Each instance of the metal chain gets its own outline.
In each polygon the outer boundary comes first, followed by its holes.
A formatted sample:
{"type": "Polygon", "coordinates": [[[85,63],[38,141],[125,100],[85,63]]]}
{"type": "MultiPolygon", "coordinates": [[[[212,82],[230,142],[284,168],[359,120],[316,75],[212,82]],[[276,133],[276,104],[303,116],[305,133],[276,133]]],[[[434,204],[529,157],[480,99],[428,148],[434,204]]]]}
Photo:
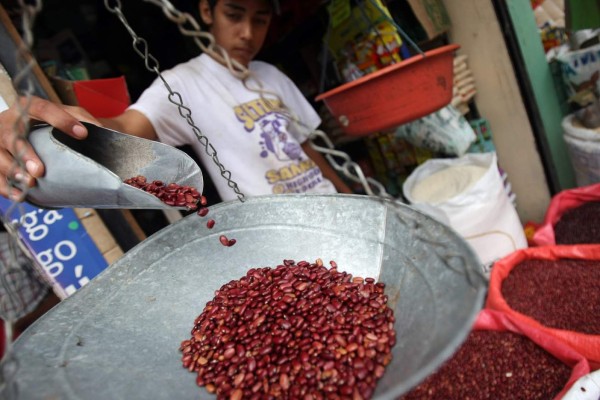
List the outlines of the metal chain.
{"type": "Polygon", "coordinates": [[[258,77],[244,65],[231,58],[225,49],[218,45],[210,32],[203,31],[198,23],[191,14],[177,10],[168,0],[143,0],[160,7],[167,18],[178,25],[179,31],[185,36],[191,37],[203,53],[210,55],[214,60],[220,63],[228,69],[232,75],[240,79],[246,89],[259,95],[261,99],[265,100],[274,107],[271,111],[286,114],[288,117],[301,125],[305,125],[285,107],[283,100],[276,92],[269,91],[265,89],[263,84],[258,77]],[[267,100],[267,96],[271,96],[278,100],[279,106],[275,106],[275,102],[267,100]],[[257,86],[251,86],[250,82],[254,82],[257,86]],[[186,24],[190,26],[187,29],[186,24]]]}
{"type": "MultiPolygon", "coordinates": [[[[19,4],[21,8],[22,40],[19,45],[16,56],[17,73],[13,78],[14,87],[19,88],[23,87],[21,100],[18,95],[14,106],[19,114],[13,125],[13,134],[12,149],[14,156],[14,161],[7,176],[7,180],[9,193],[18,186],[14,178],[16,171],[25,171],[24,155],[26,148],[30,119],[28,111],[31,103],[33,93],[35,89],[32,77],[32,70],[35,65],[35,60],[30,50],[33,43],[33,34],[32,30],[35,18],[42,8],[41,0],[35,0],[32,5],[26,4],[24,0],[19,0],[19,4]]],[[[17,198],[13,198],[15,201],[13,207],[25,199],[28,191],[27,187],[19,187],[22,194],[17,198]]],[[[5,214],[9,215],[12,210],[5,214]]]]}
{"type": "Polygon", "coordinates": [[[334,145],[326,133],[320,130],[316,130],[309,136],[311,147],[323,154],[335,170],[341,173],[346,177],[356,183],[362,184],[366,194],[372,196],[377,196],[387,198],[392,198],[386,191],[383,185],[373,178],[365,176],[360,166],[355,162],[344,152],[335,149],[334,145]],[[327,147],[319,146],[315,141],[321,139],[327,147]]]}
{"type": "Polygon", "coordinates": [[[216,44],[214,37],[208,32],[203,31],[198,23],[193,16],[188,13],[182,12],[178,10],[167,0],[143,0],[162,8],[165,16],[171,21],[177,24],[181,33],[186,36],[191,37],[198,46],[203,52],[208,54],[217,61],[227,67],[233,75],[242,80],[247,79],[252,73],[243,65],[229,56],[225,49],[216,44]],[[189,28],[185,27],[189,24],[189,28]]]}
{"type": "Polygon", "coordinates": [[[148,45],[145,39],[137,35],[123,14],[120,0],[112,0],[115,4],[111,6],[111,0],[105,0],[104,3],[107,10],[112,13],[116,14],[118,18],[125,27],[133,40],[132,44],[135,51],[138,55],[144,59],[146,69],[157,74],[163,83],[168,92],[168,100],[177,107],[181,117],[185,119],[204,148],[207,155],[212,158],[213,162],[219,168],[221,176],[227,181],[229,187],[234,191],[241,202],[245,201],[245,196],[240,190],[237,183],[233,180],[231,172],[225,168],[218,158],[217,150],[213,146],[208,139],[194,123],[191,110],[185,106],[181,94],[171,89],[169,85],[160,71],[159,63],[156,58],[149,53],[148,45]]]}
{"type": "MultiPolygon", "coordinates": [[[[261,81],[244,66],[229,57],[226,51],[215,43],[213,36],[208,32],[202,31],[198,23],[190,14],[179,11],[167,0],[143,0],[163,8],[163,12],[168,19],[177,24],[181,33],[192,38],[200,49],[228,68],[232,74],[242,80],[246,88],[259,94],[263,99],[268,95],[272,96],[278,100],[280,105],[278,109],[274,110],[283,114],[299,125],[312,130],[291,111],[277,94],[264,89],[261,81]],[[250,87],[248,83],[252,80],[256,83],[258,87],[250,87]],[[190,27],[186,28],[187,23],[190,27]]],[[[335,170],[351,181],[361,184],[368,195],[375,195],[387,198],[391,197],[386,191],[383,185],[371,177],[366,178],[360,166],[356,163],[344,152],[337,150],[327,135],[323,132],[318,130],[311,133],[309,140],[312,147],[325,156],[335,170]],[[327,147],[320,146],[314,141],[320,137],[327,147]],[[341,163],[336,162],[336,157],[344,161],[341,163]]]]}
{"type": "MultiPolygon", "coordinates": [[[[27,306],[9,277],[22,270],[17,253],[19,246],[18,228],[19,222],[11,222],[10,218],[16,208],[20,211],[19,215],[25,214],[21,203],[27,196],[28,188],[24,184],[19,187],[21,194],[15,198],[12,193],[17,187],[17,183],[14,178],[17,171],[25,171],[24,154],[26,142],[29,131],[29,109],[34,91],[34,83],[32,77],[32,70],[35,64],[35,60],[30,51],[33,41],[33,35],[32,30],[35,18],[42,8],[41,0],[36,0],[27,5],[24,0],[19,0],[21,11],[22,40],[16,53],[16,60],[17,72],[13,79],[14,88],[22,88],[21,97],[17,96],[14,106],[18,112],[18,116],[13,125],[13,137],[12,146],[14,157],[14,161],[7,175],[8,192],[13,202],[2,217],[2,222],[9,234],[9,250],[10,256],[4,272],[0,274],[0,282],[12,307],[12,311],[8,311],[2,315],[4,322],[4,353],[0,365],[0,392],[3,398],[18,398],[18,387],[15,378],[19,370],[19,363],[12,351],[13,330],[14,322],[23,316],[27,306]]],[[[32,259],[31,255],[26,253],[32,259]]]]}
{"type": "MultiPolygon", "coordinates": [[[[22,97],[17,96],[14,106],[17,112],[18,116],[13,125],[12,153],[14,154],[14,161],[7,175],[8,191],[11,196],[12,204],[2,217],[2,222],[16,245],[19,241],[17,232],[19,221],[13,222],[9,220],[17,207],[20,211],[20,215],[25,214],[21,202],[26,198],[29,188],[24,185],[18,185],[14,177],[17,171],[25,171],[24,154],[26,147],[30,119],[29,114],[29,109],[35,88],[32,76],[32,70],[35,65],[35,60],[30,51],[33,40],[32,28],[36,16],[41,10],[41,0],[36,0],[33,5],[25,4],[25,0],[18,0],[21,8],[22,38],[16,56],[17,73],[13,79],[13,87],[21,88],[22,97]],[[16,197],[12,194],[14,189],[19,189],[22,193],[16,197]]],[[[0,274],[0,280],[17,312],[12,315],[2,315],[6,322],[12,322],[20,317],[18,310],[25,308],[19,295],[15,292],[4,274],[0,274]]],[[[11,259],[15,261],[14,265],[9,266],[9,269],[20,269],[20,266],[16,263],[17,257],[16,253],[17,245],[11,247],[11,259]]]]}

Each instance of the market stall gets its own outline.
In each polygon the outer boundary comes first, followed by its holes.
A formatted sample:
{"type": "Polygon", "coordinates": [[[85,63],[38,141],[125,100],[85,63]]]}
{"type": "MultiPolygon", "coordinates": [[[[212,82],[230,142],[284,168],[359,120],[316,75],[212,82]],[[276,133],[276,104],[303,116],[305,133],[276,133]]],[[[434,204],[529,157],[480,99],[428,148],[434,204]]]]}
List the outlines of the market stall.
{"type": "MultiPolygon", "coordinates": [[[[464,398],[464,393],[510,399],[518,389],[525,399],[560,399],[594,381],[593,371],[600,367],[598,352],[600,297],[597,235],[577,239],[573,247],[540,242],[555,237],[553,229],[571,206],[596,205],[597,186],[558,195],[543,224],[529,224],[536,234],[525,235],[508,176],[499,164],[488,123],[477,111],[475,81],[459,45],[449,42],[450,22],[442,2],[431,2],[433,14],[420,1],[307,2],[305,11],[294,14],[296,26],[311,31],[317,15],[327,21],[312,33],[323,42],[320,61],[312,66],[320,85],[299,84],[323,117],[323,126],[309,135],[312,150],[321,153],[354,194],[293,193],[284,191],[250,197],[216,154],[222,154],[191,116],[186,100],[171,85],[141,33],[128,21],[127,7],[118,1],[102,5],[124,29],[141,64],[165,85],[164,101],[189,127],[225,182],[234,199],[225,201],[209,196],[212,183],[203,165],[175,147],[89,124],[87,140],[77,141],[47,125],[23,132],[49,170],[33,189],[11,181],[38,208],[70,208],[151,210],[177,216],[91,278],[65,294],[61,302],[8,344],[2,363],[2,394],[9,398],[192,398],[255,399],[270,398],[339,399],[464,398]],[[551,310],[523,300],[529,294],[545,304],[565,305],[551,310]],[[414,26],[400,18],[410,9],[414,26]],[[526,283],[539,276],[535,294],[526,283]],[[549,262],[545,272],[532,269],[549,262]]],[[[148,1],[235,77],[245,82],[249,70],[220,50],[198,24],[184,28],[191,19],[166,0],[148,1]]],[[[304,122],[260,84],[254,88],[262,102],[236,111],[240,120],[250,124],[279,111],[293,124],[304,122]]],[[[283,158],[299,150],[277,145],[280,138],[264,130],[261,158],[272,152],[283,158]]],[[[67,91],[79,86],[92,97],[109,93],[91,90],[98,81],[84,78],[81,85],[55,78],[67,91]]],[[[295,9],[292,3],[274,2],[282,19],[295,9]]],[[[23,241],[19,218],[4,222],[23,241]]],[[[268,60],[281,46],[272,38],[264,56],[268,60]]],[[[292,41],[290,27],[281,24],[273,31],[292,41]]],[[[300,167],[278,171],[278,180],[301,172],[300,167]]],[[[42,260],[30,244],[22,243],[36,261],[42,260]]],[[[87,98],[77,91],[71,100],[81,105],[87,98]]],[[[567,241],[571,230],[555,236],[567,241]]],[[[306,49],[305,60],[317,54],[306,49]]]]}

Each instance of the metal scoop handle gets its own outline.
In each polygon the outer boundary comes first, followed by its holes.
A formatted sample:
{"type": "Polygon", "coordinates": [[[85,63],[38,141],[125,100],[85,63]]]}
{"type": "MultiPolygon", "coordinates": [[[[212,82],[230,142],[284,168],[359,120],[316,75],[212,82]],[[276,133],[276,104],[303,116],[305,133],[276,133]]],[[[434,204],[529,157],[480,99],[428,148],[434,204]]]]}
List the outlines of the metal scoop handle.
{"type": "Polygon", "coordinates": [[[122,182],[126,179],[141,175],[145,176],[148,180],[160,180],[166,184],[173,183],[194,187],[201,194],[203,189],[203,178],[201,170],[195,161],[184,152],[171,146],[83,122],[88,130],[88,137],[83,140],[75,139],[52,127],[45,125],[34,128],[29,135],[29,141],[46,167],[45,176],[38,179],[37,185],[28,191],[26,200],[39,206],[50,208],[89,208],[104,209],[117,208],[140,209],[184,209],[184,207],[169,206],[153,195],[122,182]]]}

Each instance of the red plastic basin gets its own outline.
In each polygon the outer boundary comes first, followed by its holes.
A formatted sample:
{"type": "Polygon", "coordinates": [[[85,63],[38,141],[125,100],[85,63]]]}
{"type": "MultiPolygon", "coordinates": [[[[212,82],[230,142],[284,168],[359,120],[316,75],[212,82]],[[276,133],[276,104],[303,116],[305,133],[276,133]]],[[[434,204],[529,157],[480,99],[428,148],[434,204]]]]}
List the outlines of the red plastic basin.
{"type": "Polygon", "coordinates": [[[361,136],[387,129],[415,120],[436,111],[450,103],[453,92],[453,70],[454,52],[461,46],[454,44],[450,44],[412,57],[321,94],[315,100],[323,101],[348,135],[361,136]]]}

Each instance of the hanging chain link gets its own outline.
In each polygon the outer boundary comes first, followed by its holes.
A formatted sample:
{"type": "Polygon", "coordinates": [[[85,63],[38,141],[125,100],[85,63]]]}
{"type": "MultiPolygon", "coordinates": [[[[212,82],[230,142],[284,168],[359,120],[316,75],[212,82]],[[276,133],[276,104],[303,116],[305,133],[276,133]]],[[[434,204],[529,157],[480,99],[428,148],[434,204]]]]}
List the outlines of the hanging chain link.
{"type": "MultiPolygon", "coordinates": [[[[16,55],[16,73],[13,79],[14,88],[22,88],[21,96],[17,96],[14,106],[18,115],[12,127],[13,135],[11,145],[14,161],[7,175],[8,191],[11,197],[12,203],[2,217],[2,222],[14,243],[11,243],[11,261],[15,261],[8,267],[9,271],[21,269],[17,262],[18,234],[19,220],[11,221],[12,216],[17,207],[20,211],[19,216],[25,213],[21,202],[26,198],[29,188],[24,185],[17,185],[16,176],[26,170],[24,159],[30,122],[29,109],[35,88],[32,76],[32,70],[35,65],[35,60],[30,51],[33,40],[32,29],[36,14],[41,10],[41,0],[36,0],[33,5],[26,4],[24,0],[18,0],[21,7],[22,40],[19,44],[16,55]],[[22,193],[18,196],[14,195],[16,188],[22,193]]],[[[14,289],[4,274],[0,274],[0,281],[6,290],[14,311],[2,316],[5,321],[10,322],[22,317],[21,312],[26,306],[18,293],[14,293],[14,289]]]]}
{"type": "MultiPolygon", "coordinates": [[[[14,156],[14,161],[7,176],[8,189],[10,194],[17,186],[17,182],[14,178],[17,171],[25,171],[25,165],[23,156],[26,149],[30,118],[28,112],[34,90],[34,83],[32,77],[32,70],[35,65],[35,60],[30,50],[33,43],[33,34],[32,29],[36,15],[40,12],[42,7],[41,0],[35,0],[33,4],[26,4],[24,0],[19,0],[21,11],[22,40],[19,44],[16,56],[16,73],[13,78],[14,88],[21,88],[22,97],[15,102],[15,106],[18,113],[18,117],[13,124],[13,132],[12,149],[14,156]]],[[[28,189],[27,187],[19,188],[22,194],[17,198],[13,198],[15,206],[25,199],[28,189]]],[[[9,211],[5,214],[10,215],[9,211]]]]}
{"type": "MultiPolygon", "coordinates": [[[[179,11],[167,0],[143,0],[162,8],[163,13],[168,19],[177,24],[180,31],[183,35],[191,37],[204,53],[208,54],[217,61],[228,68],[232,74],[242,80],[248,90],[258,93],[263,100],[268,96],[278,99],[279,108],[272,110],[284,114],[292,121],[306,128],[312,132],[309,137],[310,144],[316,150],[324,155],[335,170],[351,181],[362,185],[365,192],[369,195],[375,195],[387,198],[391,197],[386,191],[383,185],[371,177],[366,178],[360,166],[356,163],[344,152],[337,150],[327,135],[321,131],[314,131],[298,118],[284,103],[278,94],[265,90],[262,83],[256,76],[244,66],[229,57],[226,51],[215,43],[213,36],[208,32],[202,31],[196,20],[190,14],[179,11]],[[327,147],[320,146],[314,141],[318,138],[322,139],[327,147]],[[258,86],[250,87],[252,81],[258,86]],[[343,160],[342,164],[336,161],[343,160]]],[[[275,104],[271,99],[267,104],[275,104]]]]}
{"type": "Polygon", "coordinates": [[[33,41],[33,35],[32,30],[36,15],[42,10],[41,0],[30,1],[27,5],[24,0],[19,0],[19,5],[21,9],[21,17],[22,39],[16,52],[16,74],[12,79],[14,88],[22,88],[16,98],[14,106],[18,115],[12,127],[13,133],[13,138],[11,143],[14,160],[7,175],[8,192],[13,202],[2,217],[2,222],[8,232],[9,241],[8,245],[9,253],[5,263],[5,269],[0,275],[0,283],[4,291],[9,305],[6,310],[2,310],[2,317],[4,324],[4,353],[1,361],[0,380],[0,394],[6,399],[17,398],[18,388],[15,378],[19,370],[19,364],[12,350],[12,346],[14,322],[23,316],[28,310],[27,300],[18,293],[18,277],[23,275],[23,267],[17,252],[21,250],[18,233],[19,221],[11,222],[11,216],[15,210],[19,210],[18,216],[25,214],[21,203],[27,196],[28,188],[23,185],[18,188],[22,193],[15,197],[14,193],[17,188],[16,174],[26,171],[23,155],[25,151],[30,122],[29,109],[34,91],[34,83],[32,77],[32,70],[35,65],[35,60],[30,51],[33,41]]]}
{"type": "Polygon", "coordinates": [[[367,195],[392,198],[386,191],[383,185],[373,178],[365,176],[360,166],[355,162],[343,151],[336,150],[334,145],[326,133],[320,130],[315,130],[310,137],[312,147],[316,150],[323,154],[335,170],[339,172],[352,181],[362,185],[367,195]],[[315,142],[319,139],[324,142],[325,147],[321,146],[315,142]]]}
{"type": "Polygon", "coordinates": [[[181,94],[171,89],[160,70],[159,63],[155,57],[150,54],[147,41],[141,37],[137,35],[123,14],[120,0],[112,0],[115,5],[111,5],[111,0],[106,0],[104,2],[106,9],[112,13],[116,14],[118,18],[125,27],[133,40],[133,47],[136,53],[144,59],[146,69],[157,74],[163,83],[168,92],[168,100],[178,108],[180,116],[186,120],[188,124],[192,129],[198,140],[204,148],[207,155],[212,158],[213,162],[219,168],[221,176],[227,181],[229,187],[234,191],[241,202],[245,201],[245,196],[240,190],[237,183],[233,180],[231,172],[219,161],[217,151],[193,121],[191,109],[185,106],[181,94]]]}

